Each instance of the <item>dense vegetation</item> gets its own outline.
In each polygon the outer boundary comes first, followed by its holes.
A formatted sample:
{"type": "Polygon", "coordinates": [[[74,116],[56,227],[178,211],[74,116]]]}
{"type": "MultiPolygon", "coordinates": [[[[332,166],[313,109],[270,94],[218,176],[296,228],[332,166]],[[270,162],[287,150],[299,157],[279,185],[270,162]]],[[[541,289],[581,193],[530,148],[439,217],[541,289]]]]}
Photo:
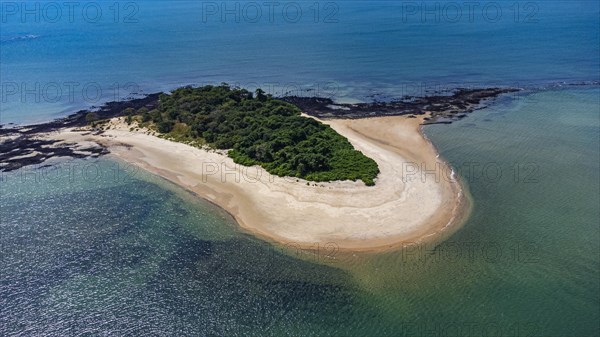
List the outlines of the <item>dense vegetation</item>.
{"type": "Polygon", "coordinates": [[[358,151],[343,137],[335,132],[332,128],[313,119],[302,117],[298,108],[288,103],[275,99],[258,89],[255,94],[243,89],[233,89],[224,84],[220,86],[206,86],[198,88],[187,87],[176,90],[169,95],[161,95],[158,108],[151,111],[144,109],[138,112],[143,123],[153,123],[158,131],[172,139],[199,144],[205,144],[218,149],[227,149],[229,155],[236,163],[244,165],[260,165],[273,175],[303,178],[310,181],[361,180],[368,185],[373,185],[379,170],[375,162],[358,151]]]}

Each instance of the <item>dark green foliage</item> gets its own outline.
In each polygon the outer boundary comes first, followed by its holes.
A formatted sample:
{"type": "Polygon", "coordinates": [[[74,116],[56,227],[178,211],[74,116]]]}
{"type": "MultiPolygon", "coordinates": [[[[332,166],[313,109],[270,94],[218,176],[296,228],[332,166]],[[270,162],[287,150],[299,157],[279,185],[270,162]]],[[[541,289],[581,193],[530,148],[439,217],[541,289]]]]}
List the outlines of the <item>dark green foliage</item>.
{"type": "Polygon", "coordinates": [[[127,108],[122,111],[122,113],[125,115],[133,115],[135,112],[136,111],[132,108],[127,108]]]}
{"type": "Polygon", "coordinates": [[[379,170],[375,162],[358,151],[344,138],[328,126],[309,118],[302,117],[298,108],[285,102],[274,99],[258,88],[255,95],[243,89],[232,89],[226,85],[195,88],[187,87],[175,90],[171,95],[161,95],[158,109],[150,111],[142,111],[142,120],[153,121],[161,133],[185,133],[185,137],[200,138],[217,149],[230,149],[229,155],[236,163],[244,165],[260,165],[273,175],[303,178],[311,181],[360,180],[372,186],[379,170]]]}
{"type": "Polygon", "coordinates": [[[99,118],[98,114],[94,112],[90,112],[86,114],[85,119],[87,123],[91,123],[97,121],[99,118]]]}
{"type": "Polygon", "coordinates": [[[167,121],[161,121],[157,123],[157,130],[161,133],[170,133],[173,128],[173,122],[167,121]]]}

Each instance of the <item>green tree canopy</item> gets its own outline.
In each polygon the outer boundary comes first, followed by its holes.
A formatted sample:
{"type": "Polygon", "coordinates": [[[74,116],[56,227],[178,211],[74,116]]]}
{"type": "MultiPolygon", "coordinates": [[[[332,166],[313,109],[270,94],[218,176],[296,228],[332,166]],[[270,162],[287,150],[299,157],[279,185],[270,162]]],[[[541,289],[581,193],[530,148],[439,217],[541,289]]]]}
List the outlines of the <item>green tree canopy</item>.
{"type": "Polygon", "coordinates": [[[244,165],[259,165],[274,175],[297,177],[312,181],[361,180],[368,185],[373,185],[379,170],[375,162],[358,151],[343,137],[335,132],[332,128],[313,119],[302,117],[297,107],[267,95],[260,89],[256,90],[255,95],[243,89],[232,89],[226,83],[219,86],[186,87],[175,90],[169,95],[161,94],[158,109],[150,111],[141,111],[144,121],[153,121],[160,133],[186,132],[188,137],[197,138],[215,148],[229,150],[228,154],[236,163],[244,165]]]}

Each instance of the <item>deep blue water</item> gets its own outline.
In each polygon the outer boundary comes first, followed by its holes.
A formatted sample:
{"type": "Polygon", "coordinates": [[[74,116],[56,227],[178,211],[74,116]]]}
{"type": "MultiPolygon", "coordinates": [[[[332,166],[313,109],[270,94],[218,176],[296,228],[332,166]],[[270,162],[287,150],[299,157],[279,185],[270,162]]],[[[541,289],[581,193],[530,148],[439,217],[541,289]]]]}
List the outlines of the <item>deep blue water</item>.
{"type": "Polygon", "coordinates": [[[475,2],[471,7],[462,2],[439,1],[419,2],[387,1],[280,2],[270,7],[261,2],[152,1],[120,2],[80,2],[73,9],[61,3],[45,1],[14,8],[14,3],[2,2],[0,45],[2,94],[0,123],[28,123],[45,120],[104,102],[143,93],[172,89],[181,85],[228,82],[252,89],[259,86],[277,95],[284,92],[330,96],[343,100],[369,100],[373,94],[394,97],[425,94],[429,91],[460,86],[541,86],[564,82],[598,81],[600,77],[600,6],[598,1],[475,2]]]}

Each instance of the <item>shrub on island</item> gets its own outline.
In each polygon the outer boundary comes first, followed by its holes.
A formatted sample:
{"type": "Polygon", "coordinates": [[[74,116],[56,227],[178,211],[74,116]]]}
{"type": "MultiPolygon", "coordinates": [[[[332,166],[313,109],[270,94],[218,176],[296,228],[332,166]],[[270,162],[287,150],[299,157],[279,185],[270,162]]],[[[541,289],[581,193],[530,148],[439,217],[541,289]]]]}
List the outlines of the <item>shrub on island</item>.
{"type": "Polygon", "coordinates": [[[295,106],[267,95],[260,88],[254,94],[244,89],[232,88],[224,84],[219,86],[186,87],[175,90],[169,95],[161,94],[157,110],[140,110],[141,120],[147,123],[153,123],[158,131],[168,138],[188,143],[192,141],[218,149],[229,150],[228,154],[236,163],[249,166],[258,164],[271,174],[301,178],[311,181],[361,180],[367,185],[372,185],[379,172],[377,163],[353,148],[347,139],[337,133],[330,127],[313,119],[302,117],[299,109],[295,106]]]}

